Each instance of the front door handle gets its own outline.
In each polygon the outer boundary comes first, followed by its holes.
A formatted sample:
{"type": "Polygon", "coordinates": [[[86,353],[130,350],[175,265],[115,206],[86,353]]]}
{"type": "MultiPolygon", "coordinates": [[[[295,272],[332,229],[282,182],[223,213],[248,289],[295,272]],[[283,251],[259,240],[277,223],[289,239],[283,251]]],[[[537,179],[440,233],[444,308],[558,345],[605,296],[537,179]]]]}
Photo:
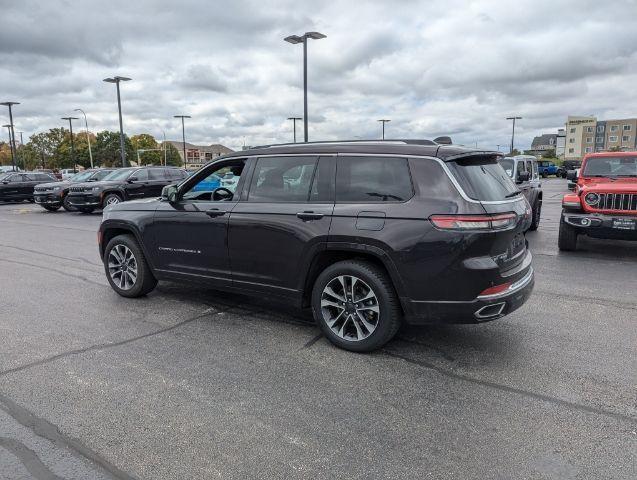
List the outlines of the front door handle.
{"type": "Polygon", "coordinates": [[[304,211],[306,212],[299,212],[295,215],[300,219],[301,219],[305,221],[322,219],[325,215],[321,213],[317,213],[309,211],[304,211]]]}
{"type": "Polygon", "coordinates": [[[228,212],[214,208],[209,210],[208,210],[205,212],[209,217],[214,218],[225,215],[228,212]]]}

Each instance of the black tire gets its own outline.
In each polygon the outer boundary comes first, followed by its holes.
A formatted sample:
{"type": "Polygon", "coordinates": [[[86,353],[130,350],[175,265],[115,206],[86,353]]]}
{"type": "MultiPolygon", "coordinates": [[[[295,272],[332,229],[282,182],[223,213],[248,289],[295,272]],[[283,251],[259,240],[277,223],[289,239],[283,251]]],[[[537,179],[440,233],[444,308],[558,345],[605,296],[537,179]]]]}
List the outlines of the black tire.
{"type": "Polygon", "coordinates": [[[78,210],[82,213],[86,214],[90,214],[96,209],[93,207],[77,207],[77,211],[78,210]]]}
{"type": "Polygon", "coordinates": [[[559,250],[564,251],[575,251],[577,248],[578,231],[575,228],[567,224],[562,218],[560,222],[558,241],[559,250]]]}
{"type": "Polygon", "coordinates": [[[60,206],[54,206],[46,205],[42,205],[43,208],[48,211],[52,211],[51,212],[59,210],[60,206]]]}
{"type": "MultiPolygon", "coordinates": [[[[327,338],[338,347],[355,352],[368,352],[380,348],[392,339],[399,329],[402,319],[400,304],[390,279],[384,271],[372,263],[366,261],[349,260],[336,263],[328,267],[319,275],[314,284],[312,292],[312,309],[315,320],[327,338]],[[349,340],[340,336],[328,326],[327,321],[324,317],[321,303],[324,290],[329,283],[337,280],[341,276],[353,276],[362,281],[363,288],[367,287],[372,291],[376,298],[378,309],[375,319],[375,329],[365,338],[357,340],[349,340]]],[[[349,327],[353,329],[355,320],[344,320],[349,323],[349,327]]],[[[348,305],[354,310],[355,300],[348,305]]],[[[357,321],[359,328],[363,328],[363,322],[357,321]]],[[[346,312],[345,307],[335,307],[342,310],[346,312]]],[[[335,315],[339,310],[334,309],[335,315]]]]}
{"type": "Polygon", "coordinates": [[[113,193],[109,193],[104,197],[103,202],[102,204],[104,208],[110,205],[121,203],[123,201],[121,196],[117,194],[113,193]]]}
{"type": "Polygon", "coordinates": [[[115,292],[124,297],[130,298],[134,298],[146,295],[154,289],[157,284],[157,281],[149,267],[144,255],[135,238],[131,235],[126,234],[116,236],[108,242],[104,252],[103,262],[106,276],[109,283],[115,292]],[[114,248],[122,246],[130,251],[135,262],[136,272],[136,277],[134,282],[129,288],[122,288],[117,278],[114,279],[110,272],[109,261],[111,252],[114,248]]]}
{"type": "Polygon", "coordinates": [[[529,228],[530,231],[536,231],[539,226],[541,217],[541,213],[542,201],[538,198],[534,203],[533,207],[532,218],[532,222],[529,228]]]}
{"type": "Polygon", "coordinates": [[[62,205],[63,208],[68,212],[77,211],[77,209],[70,204],[69,201],[68,195],[67,194],[64,198],[62,205]]]}
{"type": "Polygon", "coordinates": [[[547,178],[548,176],[547,172],[545,171],[544,170],[541,174],[542,179],[543,178],[547,178]]]}

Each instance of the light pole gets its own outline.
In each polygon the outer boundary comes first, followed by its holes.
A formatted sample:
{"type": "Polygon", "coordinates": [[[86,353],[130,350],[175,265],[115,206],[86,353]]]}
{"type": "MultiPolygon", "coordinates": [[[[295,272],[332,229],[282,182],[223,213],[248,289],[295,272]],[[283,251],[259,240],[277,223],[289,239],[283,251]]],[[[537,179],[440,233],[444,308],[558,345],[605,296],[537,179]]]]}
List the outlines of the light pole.
{"type": "Polygon", "coordinates": [[[511,155],[513,154],[514,146],[515,125],[516,120],[522,119],[522,117],[518,116],[514,116],[510,117],[506,117],[507,120],[512,120],[512,129],[511,148],[511,155]]]}
{"type": "Polygon", "coordinates": [[[17,162],[15,146],[15,135],[13,123],[12,112],[12,106],[21,104],[17,102],[8,101],[6,102],[0,102],[0,105],[8,106],[9,112],[9,116],[10,120],[9,125],[9,132],[10,140],[9,140],[12,157],[12,161],[14,170],[15,171],[17,167],[16,162],[17,162]]]}
{"type": "Polygon", "coordinates": [[[297,143],[296,136],[296,122],[303,119],[300,117],[288,117],[287,120],[292,120],[293,122],[293,135],[294,143],[297,143]]]}
{"type": "Polygon", "coordinates": [[[77,109],[73,110],[82,113],[84,117],[85,122],[86,134],[88,146],[90,160],[91,168],[92,170],[94,167],[92,153],[91,145],[88,126],[87,122],[87,118],[85,113],[82,109],[77,109]]]}
{"type": "Polygon", "coordinates": [[[307,32],[301,36],[297,35],[292,35],[284,38],[284,41],[293,44],[303,43],[303,65],[304,99],[304,142],[308,142],[308,109],[307,86],[307,41],[309,38],[317,40],[319,39],[326,38],[326,35],[318,32],[307,32]]]}
{"type": "Polygon", "coordinates": [[[165,131],[162,130],[163,138],[163,143],[162,145],[164,157],[164,166],[167,166],[167,157],[166,142],[166,138],[165,131]]]}
{"type": "Polygon", "coordinates": [[[72,125],[72,120],[74,120],[79,119],[76,117],[61,117],[62,120],[68,120],[69,123],[70,137],[71,148],[70,153],[71,159],[73,166],[73,172],[76,173],[76,166],[74,150],[74,143],[72,125]]]}
{"type": "Polygon", "coordinates": [[[131,79],[126,77],[117,76],[110,78],[105,79],[102,81],[109,83],[115,83],[116,85],[118,106],[119,117],[120,135],[120,145],[121,155],[122,167],[126,167],[126,157],[124,136],[123,127],[121,106],[120,89],[120,82],[125,81],[130,81],[131,79]]]}
{"type": "Polygon", "coordinates": [[[382,123],[382,138],[384,141],[385,137],[385,124],[391,121],[390,119],[380,119],[377,121],[382,123]]]}
{"type": "Polygon", "coordinates": [[[182,141],[184,160],[184,168],[187,168],[186,161],[186,156],[185,135],[185,130],[184,119],[187,118],[191,118],[191,116],[185,115],[174,115],[174,118],[181,118],[182,126],[182,141]]]}
{"type": "Polygon", "coordinates": [[[500,146],[502,145],[498,144],[495,146],[497,147],[497,151],[500,151],[500,146]]]}

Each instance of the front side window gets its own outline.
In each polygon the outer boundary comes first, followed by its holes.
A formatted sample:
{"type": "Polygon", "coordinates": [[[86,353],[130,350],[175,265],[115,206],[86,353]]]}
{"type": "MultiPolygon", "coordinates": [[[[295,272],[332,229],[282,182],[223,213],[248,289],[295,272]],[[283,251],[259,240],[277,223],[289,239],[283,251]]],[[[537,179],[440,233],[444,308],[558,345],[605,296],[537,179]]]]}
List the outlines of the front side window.
{"type": "Polygon", "coordinates": [[[147,169],[136,170],[131,176],[131,179],[135,178],[135,181],[147,181],[149,178],[149,174],[147,169]]]}
{"type": "Polygon", "coordinates": [[[101,170],[96,172],[95,172],[91,178],[91,180],[96,181],[100,181],[104,179],[105,177],[111,173],[113,172],[108,170],[102,171],[101,170]]]}
{"type": "Polygon", "coordinates": [[[402,202],[409,199],[414,195],[408,163],[405,158],[385,157],[339,157],[337,167],[336,192],[336,202],[376,203],[381,202],[402,202]]]}
{"type": "Polygon", "coordinates": [[[106,175],[103,179],[105,181],[117,181],[126,179],[127,177],[135,170],[131,168],[128,168],[124,169],[120,169],[112,171],[110,174],[106,175]]]}
{"type": "Polygon", "coordinates": [[[256,202],[307,202],[317,160],[316,156],[301,156],[297,157],[267,157],[258,159],[252,178],[247,201],[256,202]]]}
{"type": "Polygon", "coordinates": [[[226,201],[233,200],[235,191],[244,169],[245,163],[244,158],[230,163],[225,162],[220,165],[214,166],[206,170],[205,176],[201,178],[195,183],[191,185],[182,193],[181,198],[185,200],[212,201],[226,201]],[[232,178],[232,181],[225,179],[232,178]]]}

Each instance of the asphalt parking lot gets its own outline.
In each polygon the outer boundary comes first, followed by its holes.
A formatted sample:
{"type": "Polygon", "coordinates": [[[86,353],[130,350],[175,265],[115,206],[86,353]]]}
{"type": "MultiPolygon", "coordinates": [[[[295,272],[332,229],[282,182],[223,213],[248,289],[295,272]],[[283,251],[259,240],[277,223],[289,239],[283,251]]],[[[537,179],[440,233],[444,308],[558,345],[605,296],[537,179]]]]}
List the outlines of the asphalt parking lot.
{"type": "Polygon", "coordinates": [[[637,479],[637,244],[583,239],[578,252],[564,255],[557,250],[558,220],[566,180],[544,180],[544,207],[540,229],[527,235],[535,257],[536,285],[531,301],[507,318],[483,325],[406,328],[382,351],[372,354],[355,354],[336,349],[319,335],[308,314],[258,300],[185,285],[163,284],[146,298],[133,300],[118,297],[107,284],[97,252],[96,232],[101,216],[50,212],[31,204],[0,204],[0,479],[86,479],[321,478],[604,479],[637,479]]]}

